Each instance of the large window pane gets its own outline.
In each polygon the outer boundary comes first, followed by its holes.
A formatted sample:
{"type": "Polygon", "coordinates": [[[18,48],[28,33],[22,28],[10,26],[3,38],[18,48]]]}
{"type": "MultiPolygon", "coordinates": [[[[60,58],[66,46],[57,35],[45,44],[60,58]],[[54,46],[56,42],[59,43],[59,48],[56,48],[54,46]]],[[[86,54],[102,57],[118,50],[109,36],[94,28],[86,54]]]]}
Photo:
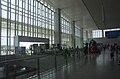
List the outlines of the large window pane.
{"type": "Polygon", "coordinates": [[[1,36],[1,46],[5,48],[3,49],[10,49],[7,51],[10,52],[12,51],[8,51],[14,48],[14,36],[18,35],[27,36],[36,37],[40,37],[49,38],[50,39],[50,43],[53,44],[54,42],[53,38],[54,36],[54,14],[55,12],[53,8],[48,4],[43,1],[42,2],[44,4],[41,4],[41,1],[39,2],[36,0],[11,0],[11,2],[6,2],[9,0],[1,0],[2,4],[1,7],[2,5],[2,26],[1,30],[2,28],[1,34],[2,38],[1,36]],[[48,6],[50,7],[48,10],[48,6]],[[34,1],[34,3],[32,2],[34,1]],[[45,6],[46,4],[46,8],[45,6]]]}

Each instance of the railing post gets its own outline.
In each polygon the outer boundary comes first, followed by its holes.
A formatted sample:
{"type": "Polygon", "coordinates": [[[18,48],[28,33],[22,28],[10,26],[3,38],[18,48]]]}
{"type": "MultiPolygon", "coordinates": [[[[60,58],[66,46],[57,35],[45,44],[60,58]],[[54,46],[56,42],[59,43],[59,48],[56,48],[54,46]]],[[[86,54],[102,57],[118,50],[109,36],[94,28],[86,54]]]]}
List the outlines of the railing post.
{"type": "Polygon", "coordinates": [[[79,58],[80,60],[80,49],[78,49],[79,58]]]}
{"type": "Polygon", "coordinates": [[[6,78],[4,79],[9,79],[9,72],[8,67],[8,63],[5,63],[5,76],[6,78]]]}
{"type": "Polygon", "coordinates": [[[17,65],[13,65],[14,69],[14,74],[12,78],[15,79],[16,79],[15,73],[16,75],[16,69],[17,65]]]}
{"type": "Polygon", "coordinates": [[[37,66],[38,72],[37,70],[38,79],[40,79],[40,61],[38,56],[37,61],[37,66]]]}
{"type": "Polygon", "coordinates": [[[55,70],[57,70],[57,55],[55,53],[55,70]]]}
{"type": "Polygon", "coordinates": [[[74,48],[73,51],[74,52],[73,55],[73,60],[75,63],[75,60],[76,52],[74,48]]]}
{"type": "Polygon", "coordinates": [[[66,62],[66,66],[68,66],[68,55],[65,59],[66,62]]]}

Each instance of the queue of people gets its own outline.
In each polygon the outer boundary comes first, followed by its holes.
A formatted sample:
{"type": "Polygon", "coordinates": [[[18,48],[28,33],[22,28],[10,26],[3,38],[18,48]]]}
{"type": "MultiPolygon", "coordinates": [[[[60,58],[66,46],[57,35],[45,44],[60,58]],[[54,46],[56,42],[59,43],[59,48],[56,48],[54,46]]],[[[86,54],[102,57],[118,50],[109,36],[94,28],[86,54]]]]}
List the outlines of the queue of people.
{"type": "Polygon", "coordinates": [[[119,65],[120,63],[120,45],[119,45],[115,43],[113,45],[107,44],[103,45],[103,50],[105,51],[107,49],[111,50],[110,51],[110,56],[111,60],[115,61],[115,59],[118,63],[119,65]]]}
{"type": "Polygon", "coordinates": [[[111,50],[110,55],[112,60],[114,60],[118,61],[118,64],[120,64],[120,46],[116,44],[110,46],[110,52],[111,50]],[[116,58],[116,59],[115,60],[115,58],[116,58]]]}
{"type": "MultiPolygon", "coordinates": [[[[110,56],[111,60],[112,60],[116,61],[115,60],[119,63],[117,64],[120,64],[120,45],[119,45],[115,43],[116,44],[111,45],[109,44],[105,44],[101,46],[103,49],[103,51],[107,50],[106,49],[110,50],[110,56]]],[[[100,52],[102,49],[99,49],[97,45],[97,42],[92,39],[90,42],[91,43],[86,43],[84,49],[84,54],[85,56],[89,54],[100,54],[100,52]]]]}

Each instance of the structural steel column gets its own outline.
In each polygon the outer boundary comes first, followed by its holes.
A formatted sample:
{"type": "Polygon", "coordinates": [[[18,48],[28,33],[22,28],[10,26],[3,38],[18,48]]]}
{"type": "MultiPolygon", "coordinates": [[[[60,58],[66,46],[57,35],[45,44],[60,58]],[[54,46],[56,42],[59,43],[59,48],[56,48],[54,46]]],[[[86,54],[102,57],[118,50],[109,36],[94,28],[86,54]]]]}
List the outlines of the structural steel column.
{"type": "Polygon", "coordinates": [[[55,15],[55,35],[54,33],[55,44],[57,44],[61,45],[61,9],[59,7],[57,10],[56,8],[55,15]]]}
{"type": "Polygon", "coordinates": [[[102,30],[102,38],[104,38],[104,30],[102,30]]]}
{"type": "Polygon", "coordinates": [[[88,42],[88,32],[87,29],[85,33],[87,34],[85,34],[86,36],[86,42],[88,42]]]}
{"type": "Polygon", "coordinates": [[[75,47],[75,21],[70,22],[73,24],[71,24],[72,26],[71,25],[72,32],[72,45],[74,49],[75,47]]]}
{"type": "Polygon", "coordinates": [[[83,38],[83,28],[81,28],[80,33],[81,37],[80,35],[81,39],[81,43],[82,45],[81,45],[83,49],[83,43],[84,43],[83,38]]]}
{"type": "Polygon", "coordinates": [[[1,54],[1,30],[2,26],[1,22],[2,20],[1,21],[2,17],[2,13],[1,4],[1,0],[0,1],[0,56],[1,54]]]}

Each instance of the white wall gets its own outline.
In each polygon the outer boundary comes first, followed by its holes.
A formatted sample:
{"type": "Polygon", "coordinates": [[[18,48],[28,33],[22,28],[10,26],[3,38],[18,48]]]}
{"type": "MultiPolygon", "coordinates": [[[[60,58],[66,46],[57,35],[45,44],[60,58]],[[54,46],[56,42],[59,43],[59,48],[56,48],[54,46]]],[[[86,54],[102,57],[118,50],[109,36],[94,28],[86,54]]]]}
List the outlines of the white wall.
{"type": "Polygon", "coordinates": [[[94,40],[98,43],[108,44],[112,44],[116,43],[120,45],[120,37],[116,38],[94,38],[94,40]]]}

